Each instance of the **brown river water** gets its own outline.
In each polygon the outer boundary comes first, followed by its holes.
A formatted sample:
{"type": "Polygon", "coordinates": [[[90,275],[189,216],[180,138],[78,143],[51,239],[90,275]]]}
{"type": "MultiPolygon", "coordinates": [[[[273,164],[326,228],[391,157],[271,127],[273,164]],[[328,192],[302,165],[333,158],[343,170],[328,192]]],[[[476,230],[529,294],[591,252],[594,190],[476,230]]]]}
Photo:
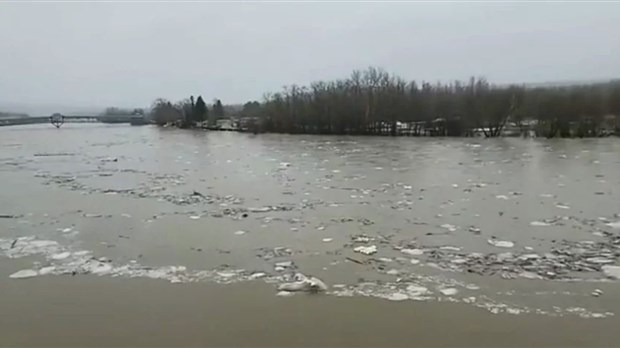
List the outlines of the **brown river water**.
{"type": "Polygon", "coordinates": [[[299,346],[619,346],[620,335],[620,145],[619,139],[459,139],[247,134],[93,124],[67,124],[57,130],[49,125],[0,127],[0,345],[78,346],[186,346],[190,345],[299,346]],[[325,292],[279,291],[282,284],[295,284],[306,276],[325,284],[325,292]]]}

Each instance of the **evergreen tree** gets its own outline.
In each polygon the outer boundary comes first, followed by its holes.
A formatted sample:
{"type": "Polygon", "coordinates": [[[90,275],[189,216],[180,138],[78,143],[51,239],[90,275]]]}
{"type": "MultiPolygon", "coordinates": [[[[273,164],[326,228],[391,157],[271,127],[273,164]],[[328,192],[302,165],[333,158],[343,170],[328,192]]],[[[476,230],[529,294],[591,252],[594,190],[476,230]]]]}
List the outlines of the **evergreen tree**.
{"type": "Polygon", "coordinates": [[[194,119],[195,122],[201,122],[207,119],[208,110],[206,104],[201,96],[199,96],[196,101],[193,109],[194,119]]]}
{"type": "Polygon", "coordinates": [[[218,98],[215,102],[215,103],[213,106],[213,113],[216,120],[224,117],[224,111],[223,106],[220,100],[218,98]]]}

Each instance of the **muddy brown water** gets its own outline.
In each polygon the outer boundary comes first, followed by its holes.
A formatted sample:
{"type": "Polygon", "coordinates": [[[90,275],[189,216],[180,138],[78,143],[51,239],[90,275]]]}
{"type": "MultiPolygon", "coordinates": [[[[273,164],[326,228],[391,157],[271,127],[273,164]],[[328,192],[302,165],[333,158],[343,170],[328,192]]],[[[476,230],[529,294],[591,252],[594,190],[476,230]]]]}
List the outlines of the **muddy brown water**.
{"type": "Polygon", "coordinates": [[[615,223],[620,220],[620,143],[615,139],[560,140],[516,139],[457,139],[259,135],[110,125],[68,124],[59,129],[41,125],[0,128],[0,215],[0,240],[7,241],[0,255],[0,344],[54,346],[77,345],[271,345],[528,346],[616,346],[620,293],[617,281],[600,271],[566,273],[566,279],[525,279],[509,266],[491,274],[473,274],[456,267],[465,255],[502,253],[548,255],[567,243],[608,243],[588,254],[616,266],[619,254],[610,241],[620,232],[615,223]],[[278,297],[276,287],[295,271],[317,276],[329,286],[327,294],[278,297]],[[85,270],[77,258],[76,275],[66,274],[75,264],[51,256],[81,250],[112,265],[97,275],[85,270]],[[54,250],[38,249],[28,255],[11,254],[33,240],[55,241],[54,250]],[[23,279],[13,279],[9,276],[27,268],[41,274],[23,279]],[[354,252],[354,247],[376,245],[377,253],[369,256],[354,252]],[[417,257],[398,251],[402,247],[425,250],[417,257]],[[490,245],[489,240],[510,241],[513,245],[507,248],[490,245]],[[277,271],[274,263],[292,261],[294,266],[277,271]],[[265,272],[265,279],[247,281],[248,276],[265,272]],[[411,287],[425,289],[422,297],[411,293],[411,287]],[[276,248],[288,251],[281,255],[268,255],[276,248]],[[370,242],[354,242],[363,234],[370,242]]]}

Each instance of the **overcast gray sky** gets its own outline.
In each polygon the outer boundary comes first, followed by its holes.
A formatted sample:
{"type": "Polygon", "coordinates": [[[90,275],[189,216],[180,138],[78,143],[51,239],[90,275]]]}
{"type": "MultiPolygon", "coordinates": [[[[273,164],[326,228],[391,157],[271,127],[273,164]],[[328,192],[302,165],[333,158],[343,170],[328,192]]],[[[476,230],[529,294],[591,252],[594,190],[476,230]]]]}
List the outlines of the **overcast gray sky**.
{"type": "Polygon", "coordinates": [[[219,98],[225,103],[240,103],[250,99],[261,99],[264,92],[275,91],[288,84],[306,84],[314,80],[346,77],[354,69],[362,69],[370,65],[382,67],[407,79],[442,81],[467,78],[472,75],[483,76],[496,83],[557,81],[620,77],[620,3],[304,3],[66,3],[0,3],[0,106],[9,104],[99,106],[146,106],[159,96],[175,100],[193,94],[202,94],[206,99],[219,98]]]}

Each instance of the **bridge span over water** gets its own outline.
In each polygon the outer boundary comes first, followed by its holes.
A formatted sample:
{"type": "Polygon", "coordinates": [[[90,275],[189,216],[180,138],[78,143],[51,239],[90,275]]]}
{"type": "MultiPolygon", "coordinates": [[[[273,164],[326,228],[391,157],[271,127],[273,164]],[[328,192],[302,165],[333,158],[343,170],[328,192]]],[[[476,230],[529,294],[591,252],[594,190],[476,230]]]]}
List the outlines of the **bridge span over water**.
{"type": "Polygon", "coordinates": [[[138,119],[144,120],[143,115],[122,115],[108,116],[86,115],[69,115],[67,116],[59,114],[55,114],[51,116],[25,117],[0,119],[0,126],[8,126],[34,124],[49,123],[59,128],[63,123],[81,123],[90,122],[113,123],[133,123],[138,119]]]}

